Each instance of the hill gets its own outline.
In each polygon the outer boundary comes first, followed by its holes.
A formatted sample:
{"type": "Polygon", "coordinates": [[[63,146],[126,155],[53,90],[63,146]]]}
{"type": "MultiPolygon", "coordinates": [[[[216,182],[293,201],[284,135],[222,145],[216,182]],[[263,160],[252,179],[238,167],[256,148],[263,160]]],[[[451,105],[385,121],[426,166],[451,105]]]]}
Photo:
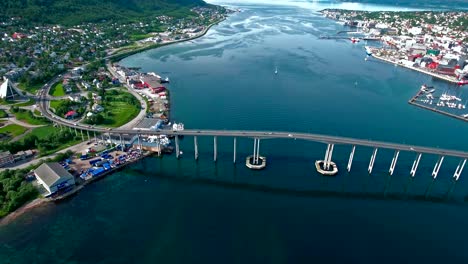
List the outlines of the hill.
{"type": "Polygon", "coordinates": [[[85,22],[97,22],[105,20],[122,20],[129,21],[151,15],[168,15],[178,17],[186,16],[190,14],[189,8],[196,6],[208,6],[203,0],[2,0],[0,3],[0,17],[4,18],[13,17],[22,17],[27,21],[51,24],[56,24],[73,25],[85,22]]]}

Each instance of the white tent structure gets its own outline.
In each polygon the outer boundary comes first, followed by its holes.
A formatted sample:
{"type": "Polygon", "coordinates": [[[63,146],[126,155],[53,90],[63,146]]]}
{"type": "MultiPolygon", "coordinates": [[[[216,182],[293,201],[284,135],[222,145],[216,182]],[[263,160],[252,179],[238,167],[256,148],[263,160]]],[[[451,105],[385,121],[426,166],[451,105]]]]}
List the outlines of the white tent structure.
{"type": "Polygon", "coordinates": [[[9,79],[5,78],[3,83],[1,84],[0,89],[0,98],[3,99],[13,99],[17,97],[21,97],[22,96],[21,92],[17,90],[9,79]]]}

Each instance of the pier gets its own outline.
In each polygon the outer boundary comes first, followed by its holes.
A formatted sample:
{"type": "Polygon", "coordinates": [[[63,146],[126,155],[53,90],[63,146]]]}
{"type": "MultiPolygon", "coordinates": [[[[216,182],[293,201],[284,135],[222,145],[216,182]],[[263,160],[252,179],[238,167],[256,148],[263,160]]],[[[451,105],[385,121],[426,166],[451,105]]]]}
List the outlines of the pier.
{"type": "Polygon", "coordinates": [[[468,122],[468,116],[466,119],[465,117],[453,114],[439,109],[434,106],[435,107],[430,107],[421,103],[420,103],[416,100],[425,92],[421,91],[418,91],[415,96],[414,96],[407,102],[410,104],[427,110],[441,114],[447,116],[460,120],[467,122],[468,122]]]}

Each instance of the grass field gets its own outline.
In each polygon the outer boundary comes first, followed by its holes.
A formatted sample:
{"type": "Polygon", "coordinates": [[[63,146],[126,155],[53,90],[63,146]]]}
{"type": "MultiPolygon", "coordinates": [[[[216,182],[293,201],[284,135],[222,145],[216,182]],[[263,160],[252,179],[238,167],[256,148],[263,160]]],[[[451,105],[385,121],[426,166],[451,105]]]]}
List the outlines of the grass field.
{"type": "Polygon", "coordinates": [[[0,110],[0,118],[4,118],[8,117],[8,115],[5,110],[1,109],[0,110]]]}
{"type": "Polygon", "coordinates": [[[52,108],[54,110],[59,106],[60,102],[60,100],[54,100],[50,101],[50,108],[52,108]]]}
{"type": "Polygon", "coordinates": [[[38,90],[42,88],[44,84],[38,84],[26,86],[24,83],[19,83],[18,86],[21,90],[26,91],[30,93],[35,94],[38,90]]]}
{"type": "Polygon", "coordinates": [[[34,99],[30,99],[26,102],[19,103],[14,105],[20,107],[26,106],[30,106],[35,104],[35,100],[34,99]]]}
{"type": "Polygon", "coordinates": [[[135,35],[131,35],[130,38],[133,41],[137,41],[148,38],[152,36],[151,34],[133,34],[135,35]]]}
{"type": "Polygon", "coordinates": [[[44,118],[35,118],[31,111],[27,110],[21,110],[20,108],[20,111],[14,114],[16,118],[17,119],[26,123],[33,125],[46,125],[50,123],[44,118]]]}
{"type": "Polygon", "coordinates": [[[44,139],[50,136],[50,134],[60,129],[52,126],[43,126],[45,127],[34,128],[31,132],[30,134],[36,135],[39,139],[44,139]]]}
{"type": "MultiPolygon", "coordinates": [[[[30,134],[36,135],[39,139],[45,139],[49,137],[53,133],[57,131],[60,131],[60,128],[52,126],[43,126],[45,127],[41,127],[33,129],[30,134]]],[[[48,151],[44,153],[40,152],[40,156],[44,156],[55,153],[56,152],[74,145],[78,144],[81,140],[73,140],[66,143],[55,149],[48,150],[48,151]]]]}
{"type": "Polygon", "coordinates": [[[5,133],[9,134],[12,138],[20,135],[24,133],[27,129],[27,128],[21,126],[16,124],[11,124],[0,128],[0,133],[5,133]]]}
{"type": "Polygon", "coordinates": [[[120,102],[112,102],[105,104],[105,108],[109,110],[111,114],[107,117],[105,119],[104,125],[110,127],[119,127],[127,123],[137,116],[140,110],[138,105],[132,105],[128,103],[124,102],[120,102]]]}
{"type": "Polygon", "coordinates": [[[49,91],[49,95],[56,97],[65,96],[66,94],[62,83],[60,82],[51,87],[49,91]]]}

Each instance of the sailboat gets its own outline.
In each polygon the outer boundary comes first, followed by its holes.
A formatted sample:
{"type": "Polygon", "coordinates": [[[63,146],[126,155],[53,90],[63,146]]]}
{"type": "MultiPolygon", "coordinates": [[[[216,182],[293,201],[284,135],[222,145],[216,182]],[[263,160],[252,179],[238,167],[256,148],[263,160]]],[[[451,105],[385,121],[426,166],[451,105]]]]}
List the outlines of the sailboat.
{"type": "Polygon", "coordinates": [[[275,69],[275,74],[279,73],[278,72],[277,66],[275,69]]]}

